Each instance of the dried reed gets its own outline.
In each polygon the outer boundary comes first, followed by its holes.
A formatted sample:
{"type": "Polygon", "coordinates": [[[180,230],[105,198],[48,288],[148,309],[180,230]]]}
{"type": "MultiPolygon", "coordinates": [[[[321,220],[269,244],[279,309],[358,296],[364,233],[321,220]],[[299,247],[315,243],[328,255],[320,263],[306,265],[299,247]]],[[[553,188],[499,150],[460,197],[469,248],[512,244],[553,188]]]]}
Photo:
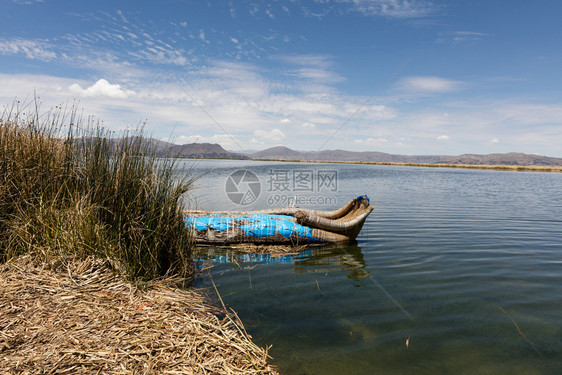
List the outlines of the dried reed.
{"type": "Polygon", "coordinates": [[[254,345],[236,316],[209,306],[201,292],[176,288],[179,278],[169,278],[151,282],[141,287],[115,275],[103,260],[91,257],[81,260],[74,258],[51,258],[49,262],[38,262],[31,253],[10,260],[0,267],[0,374],[229,374],[277,374],[268,363],[267,351],[254,345]]]}
{"type": "Polygon", "coordinates": [[[70,112],[61,107],[41,116],[36,108],[26,115],[19,104],[6,109],[0,119],[0,374],[233,374],[276,373],[269,365],[267,351],[253,344],[236,315],[214,307],[199,292],[176,288],[177,283],[190,281],[194,273],[191,238],[183,220],[180,196],[190,188],[192,180],[178,178],[173,159],[158,159],[149,139],[143,138],[142,133],[115,139],[89,119],[85,124],[71,107],[70,112]],[[59,136],[66,129],[66,136],[59,136]]]}
{"type": "Polygon", "coordinates": [[[133,134],[125,133],[119,138],[113,138],[111,133],[102,129],[91,118],[85,121],[78,116],[76,108],[65,109],[61,107],[40,116],[37,108],[26,114],[23,107],[15,105],[0,116],[0,262],[30,251],[46,257],[63,254],[85,257],[92,255],[110,259],[114,268],[134,278],[150,279],[169,273],[178,273],[189,279],[194,271],[191,253],[192,243],[184,224],[180,196],[190,188],[192,181],[188,174],[177,175],[173,158],[158,158],[151,140],[143,137],[142,128],[133,134]]]}
{"type": "Polygon", "coordinates": [[[402,166],[420,167],[441,168],[479,169],[505,171],[532,172],[562,172],[562,166],[558,165],[549,166],[533,165],[511,165],[499,164],[495,165],[483,164],[464,164],[430,163],[396,162],[380,162],[358,161],[348,161],[342,160],[338,161],[330,160],[312,160],[290,159],[258,158],[254,158],[255,161],[272,161],[292,163],[311,163],[334,164],[354,164],[377,165],[402,166]]]}

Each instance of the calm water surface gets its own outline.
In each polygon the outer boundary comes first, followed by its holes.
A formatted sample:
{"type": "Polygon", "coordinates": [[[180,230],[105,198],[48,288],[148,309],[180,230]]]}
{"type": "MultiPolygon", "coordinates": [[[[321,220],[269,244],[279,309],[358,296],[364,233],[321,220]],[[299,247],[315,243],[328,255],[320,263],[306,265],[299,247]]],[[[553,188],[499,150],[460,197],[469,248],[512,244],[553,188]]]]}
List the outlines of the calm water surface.
{"type": "MultiPolygon", "coordinates": [[[[270,353],[281,374],[562,374],[562,174],[358,165],[312,164],[236,161],[201,161],[190,165],[195,174],[209,172],[198,180],[198,186],[189,202],[201,209],[241,209],[228,199],[224,186],[228,175],[238,169],[251,169],[261,180],[259,200],[243,209],[269,208],[268,200],[280,192],[272,190],[272,171],[286,171],[290,179],[297,170],[311,170],[314,179],[319,171],[337,173],[337,189],[302,192],[289,185],[291,195],[336,198],[330,205],[303,206],[308,208],[335,209],[359,194],[368,194],[376,205],[356,242],[346,246],[316,247],[291,255],[277,257],[241,254],[233,249],[203,248],[199,254],[201,265],[212,265],[210,271],[225,303],[237,312],[255,341],[262,346],[272,345],[270,353]]],[[[209,288],[209,279],[201,277],[197,286],[209,288]]]]}

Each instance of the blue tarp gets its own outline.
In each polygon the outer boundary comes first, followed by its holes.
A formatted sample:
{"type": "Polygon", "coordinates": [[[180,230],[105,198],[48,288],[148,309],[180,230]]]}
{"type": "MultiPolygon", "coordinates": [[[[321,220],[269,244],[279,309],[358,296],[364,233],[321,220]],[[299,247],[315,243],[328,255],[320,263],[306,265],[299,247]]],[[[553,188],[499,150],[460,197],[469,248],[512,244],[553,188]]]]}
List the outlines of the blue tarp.
{"type": "Polygon", "coordinates": [[[185,222],[189,228],[194,228],[198,231],[204,231],[208,230],[219,231],[227,231],[232,230],[236,227],[249,237],[258,238],[265,238],[280,235],[286,238],[297,237],[311,239],[315,239],[311,233],[311,228],[303,226],[297,223],[293,222],[294,217],[285,215],[274,215],[260,214],[246,215],[226,216],[215,214],[211,214],[197,217],[189,216],[185,216],[185,222]]]}

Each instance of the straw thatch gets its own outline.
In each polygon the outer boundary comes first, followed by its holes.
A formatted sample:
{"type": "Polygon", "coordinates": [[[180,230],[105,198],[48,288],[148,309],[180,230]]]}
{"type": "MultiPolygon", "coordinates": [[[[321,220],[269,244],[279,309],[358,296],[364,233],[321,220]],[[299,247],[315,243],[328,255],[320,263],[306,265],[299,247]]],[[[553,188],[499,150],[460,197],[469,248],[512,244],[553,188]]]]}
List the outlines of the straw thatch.
{"type": "Polygon", "coordinates": [[[235,315],[210,306],[199,292],[177,288],[177,279],[160,280],[144,286],[134,285],[110,272],[103,261],[89,258],[84,261],[56,259],[47,264],[40,264],[28,254],[0,265],[0,374],[221,374],[276,374],[268,362],[267,350],[254,345],[235,315]]]}

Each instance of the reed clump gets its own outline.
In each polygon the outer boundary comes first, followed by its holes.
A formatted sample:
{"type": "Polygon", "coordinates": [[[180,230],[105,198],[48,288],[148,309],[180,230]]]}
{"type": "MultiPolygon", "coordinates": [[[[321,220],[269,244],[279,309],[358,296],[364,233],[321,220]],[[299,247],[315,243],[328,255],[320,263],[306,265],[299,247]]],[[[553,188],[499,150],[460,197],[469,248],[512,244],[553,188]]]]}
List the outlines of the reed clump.
{"type": "Polygon", "coordinates": [[[181,195],[190,189],[192,181],[188,174],[179,178],[172,158],[159,158],[151,140],[143,136],[142,129],[115,138],[91,118],[83,119],[74,108],[58,107],[40,116],[38,108],[28,114],[16,105],[5,109],[0,119],[0,263],[19,255],[32,252],[38,257],[48,258],[52,256],[85,258],[92,255],[106,260],[116,271],[127,274],[131,279],[151,279],[167,274],[176,274],[188,279],[193,276],[192,242],[182,217],[181,195]]]}
{"type": "Polygon", "coordinates": [[[41,117],[37,109],[26,115],[21,108],[14,106],[5,110],[0,119],[0,374],[218,374],[277,374],[269,364],[267,350],[254,345],[236,314],[216,307],[198,290],[179,288],[194,276],[191,236],[184,222],[180,198],[191,186],[193,180],[183,171],[178,171],[172,158],[159,158],[150,141],[139,132],[114,138],[90,119],[82,120],[73,107],[68,111],[59,107],[41,117]]]}

